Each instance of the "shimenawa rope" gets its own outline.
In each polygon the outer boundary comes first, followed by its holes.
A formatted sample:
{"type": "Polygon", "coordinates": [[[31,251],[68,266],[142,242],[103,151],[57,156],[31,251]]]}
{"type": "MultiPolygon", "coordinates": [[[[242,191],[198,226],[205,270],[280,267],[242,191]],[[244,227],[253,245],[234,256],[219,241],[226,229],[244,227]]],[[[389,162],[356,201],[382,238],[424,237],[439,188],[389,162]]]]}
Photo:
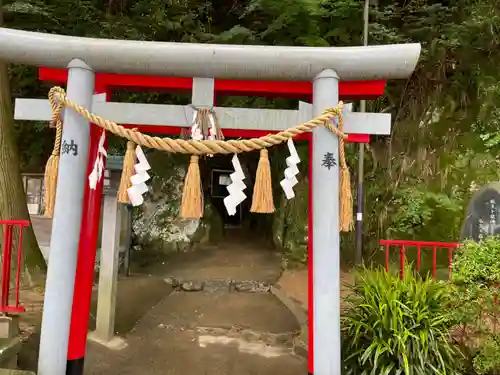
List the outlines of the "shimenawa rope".
{"type": "MultiPolygon", "coordinates": [[[[53,112],[52,121],[56,123],[57,129],[56,144],[46,169],[46,181],[55,181],[57,177],[57,170],[50,161],[58,161],[60,150],[60,144],[62,131],[61,112],[64,107],[70,108],[91,122],[105,130],[129,140],[133,144],[168,152],[180,153],[193,155],[186,179],[182,201],[186,204],[192,200],[197,208],[202,200],[199,196],[189,197],[189,190],[200,195],[200,188],[193,188],[194,185],[200,186],[200,176],[197,156],[216,154],[228,154],[262,150],[258,168],[264,175],[258,176],[254,190],[254,198],[272,203],[271,205],[253,201],[254,212],[261,213],[269,213],[273,212],[271,180],[267,148],[284,142],[291,138],[309,131],[319,126],[325,126],[339,138],[340,180],[340,231],[350,231],[353,225],[352,212],[352,198],[349,172],[345,158],[344,141],[347,136],[343,131],[342,102],[336,107],[326,109],[321,115],[313,119],[275,134],[271,134],[258,138],[238,140],[189,140],[154,137],[124,127],[91,112],[67,98],[65,91],[59,87],[53,87],[49,93],[49,99],[53,112]],[[334,117],[338,118],[339,127],[334,126],[331,121],[334,117]],[[264,208],[258,210],[259,205],[264,208]]],[[[191,210],[181,206],[181,210],[186,218],[201,218],[203,207],[191,210]]],[[[122,182],[129,186],[129,176],[122,176],[122,182]]],[[[126,154],[125,159],[135,161],[135,157],[126,154]]],[[[133,147],[129,146],[126,153],[134,152],[133,147]]],[[[46,193],[55,195],[55,187],[46,193]]],[[[54,200],[46,198],[46,204],[54,200]]],[[[127,168],[128,172],[134,168],[127,168]]]]}

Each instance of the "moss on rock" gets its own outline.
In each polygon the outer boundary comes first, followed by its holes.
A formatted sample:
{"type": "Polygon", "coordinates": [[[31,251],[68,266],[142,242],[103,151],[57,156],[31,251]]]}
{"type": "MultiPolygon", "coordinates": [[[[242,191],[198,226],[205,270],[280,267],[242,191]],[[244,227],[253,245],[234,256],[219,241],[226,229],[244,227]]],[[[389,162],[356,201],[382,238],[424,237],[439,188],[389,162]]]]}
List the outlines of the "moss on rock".
{"type": "Polygon", "coordinates": [[[144,204],[134,210],[133,229],[135,248],[149,255],[159,255],[172,252],[189,251],[196,244],[205,242],[209,240],[213,222],[215,227],[219,226],[220,217],[206,201],[204,217],[200,220],[187,220],[179,218],[179,209],[188,160],[185,156],[169,154],[154,151],[147,157],[151,165],[152,177],[150,184],[150,190],[144,204]]]}

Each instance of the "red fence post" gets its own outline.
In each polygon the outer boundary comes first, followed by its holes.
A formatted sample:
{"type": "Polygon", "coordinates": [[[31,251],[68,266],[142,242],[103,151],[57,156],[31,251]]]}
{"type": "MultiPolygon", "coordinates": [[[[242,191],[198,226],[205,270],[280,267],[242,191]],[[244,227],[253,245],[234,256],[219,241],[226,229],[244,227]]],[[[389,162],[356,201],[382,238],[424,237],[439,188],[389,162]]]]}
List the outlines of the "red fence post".
{"type": "Polygon", "coordinates": [[[417,247],[417,271],[420,271],[421,263],[421,247],[419,244],[417,247]]]}
{"type": "Polygon", "coordinates": [[[432,276],[434,280],[436,279],[437,259],[437,251],[436,246],[433,246],[432,259],[432,276]]]}
{"type": "Polygon", "coordinates": [[[404,245],[401,245],[400,248],[400,275],[401,281],[404,277],[405,260],[406,256],[406,250],[404,245]]]}
{"type": "Polygon", "coordinates": [[[1,303],[0,308],[4,311],[9,305],[10,276],[11,265],[12,247],[12,224],[4,224],[4,236],[2,256],[2,271],[1,275],[2,279],[1,285],[2,289],[1,303]]]}
{"type": "Polygon", "coordinates": [[[0,312],[4,313],[9,312],[24,312],[24,307],[20,306],[20,281],[22,262],[22,260],[23,228],[29,226],[29,221],[25,220],[0,220],[0,225],[4,226],[4,237],[2,253],[1,285],[0,312]],[[18,227],[17,254],[17,265],[15,281],[15,303],[10,305],[10,287],[11,279],[12,257],[12,251],[14,227],[18,227]]]}
{"type": "Polygon", "coordinates": [[[448,261],[448,279],[450,280],[452,279],[452,275],[453,257],[453,248],[451,247],[449,248],[448,261]]]}
{"type": "Polygon", "coordinates": [[[407,255],[406,254],[407,249],[411,247],[416,247],[417,253],[416,270],[420,272],[421,266],[421,258],[422,248],[432,248],[432,276],[435,280],[437,276],[437,249],[448,249],[448,262],[447,266],[448,270],[448,278],[451,279],[452,274],[453,250],[459,247],[459,243],[432,242],[424,241],[402,240],[380,240],[380,245],[385,247],[385,268],[388,273],[389,271],[389,260],[390,262],[389,250],[391,246],[400,247],[400,260],[399,265],[400,269],[399,274],[402,279],[404,276],[404,269],[407,255]]]}
{"type": "Polygon", "coordinates": [[[388,244],[386,244],[385,249],[386,249],[385,254],[385,264],[386,272],[389,272],[389,268],[390,252],[389,254],[390,249],[390,245],[388,244]]]}

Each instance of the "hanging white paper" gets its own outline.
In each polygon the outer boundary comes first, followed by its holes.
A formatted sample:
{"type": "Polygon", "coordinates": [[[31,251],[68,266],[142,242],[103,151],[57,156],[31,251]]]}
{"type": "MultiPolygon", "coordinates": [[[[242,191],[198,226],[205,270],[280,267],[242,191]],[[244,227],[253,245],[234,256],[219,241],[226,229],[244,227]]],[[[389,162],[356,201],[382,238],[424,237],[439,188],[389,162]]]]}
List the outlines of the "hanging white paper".
{"type": "Polygon", "coordinates": [[[290,156],[286,158],[287,167],[284,172],[285,177],[280,183],[287,199],[291,199],[295,197],[295,194],[293,188],[298,182],[296,177],[299,173],[299,169],[297,168],[297,164],[301,162],[297,152],[292,139],[287,140],[287,144],[290,154],[290,156]]]}
{"type": "Polygon", "coordinates": [[[103,129],[98,145],[98,149],[96,155],[96,157],[92,171],[88,177],[90,189],[95,190],[99,181],[100,181],[103,175],[104,171],[104,158],[107,157],[107,152],[104,147],[105,139],[105,132],[103,129]]]}
{"type": "Polygon", "coordinates": [[[224,204],[229,215],[232,216],[236,214],[236,207],[240,204],[246,199],[246,194],[242,191],[247,188],[243,181],[245,178],[241,165],[237,156],[235,153],[232,159],[232,164],[235,171],[230,176],[232,183],[226,187],[229,193],[229,194],[224,200],[224,204]]]}
{"type": "Polygon", "coordinates": [[[198,112],[197,110],[194,110],[193,115],[191,130],[191,138],[194,140],[203,140],[203,135],[200,128],[199,124],[196,121],[196,119],[198,112]]]}
{"type": "Polygon", "coordinates": [[[214,118],[212,113],[210,113],[209,116],[211,126],[209,132],[209,139],[212,140],[216,140],[217,136],[217,132],[214,118]]]}
{"type": "Polygon", "coordinates": [[[127,189],[128,196],[130,201],[133,206],[138,206],[144,203],[143,193],[139,190],[137,186],[133,186],[127,189]]]}
{"type": "Polygon", "coordinates": [[[151,169],[151,168],[141,147],[137,146],[135,151],[138,162],[134,166],[136,174],[132,175],[130,179],[132,186],[127,189],[128,196],[130,201],[133,206],[141,205],[144,201],[143,195],[149,191],[148,187],[145,182],[150,179],[150,175],[146,172],[151,169]]]}

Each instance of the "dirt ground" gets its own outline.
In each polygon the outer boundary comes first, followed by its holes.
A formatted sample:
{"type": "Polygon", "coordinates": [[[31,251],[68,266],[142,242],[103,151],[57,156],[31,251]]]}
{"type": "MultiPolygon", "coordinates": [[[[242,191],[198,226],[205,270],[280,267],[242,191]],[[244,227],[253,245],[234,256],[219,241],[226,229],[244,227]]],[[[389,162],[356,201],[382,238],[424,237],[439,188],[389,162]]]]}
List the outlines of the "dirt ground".
{"type": "MultiPolygon", "coordinates": [[[[301,269],[285,270],[279,279],[278,284],[288,297],[292,298],[300,304],[300,306],[306,310],[308,309],[308,272],[307,268],[299,268],[301,269]]],[[[351,273],[343,271],[341,271],[341,301],[348,295],[348,290],[345,286],[353,283],[353,277],[351,273]]]]}
{"type": "MultiPolygon", "coordinates": [[[[235,281],[247,281],[268,285],[276,283],[281,273],[281,257],[271,249],[260,246],[238,246],[231,243],[199,250],[193,253],[175,254],[150,267],[143,267],[130,278],[120,277],[118,288],[115,332],[126,340],[127,347],[120,351],[114,351],[94,342],[88,341],[85,363],[85,375],[161,375],[165,374],[176,375],[303,375],[307,370],[307,360],[293,353],[293,337],[301,331],[293,314],[273,295],[267,292],[244,292],[229,290],[173,291],[173,287],[165,280],[172,277],[202,281],[209,283],[221,277],[235,281]]],[[[21,298],[27,309],[26,313],[21,315],[21,326],[24,342],[19,358],[19,364],[22,369],[36,371],[38,359],[39,331],[43,303],[42,290],[27,290],[21,292],[21,298]]],[[[95,328],[96,296],[94,292],[89,328],[95,328]]]]}
{"type": "MultiPolygon", "coordinates": [[[[171,292],[171,288],[166,284],[162,278],[145,275],[133,275],[132,277],[126,278],[120,278],[117,296],[117,310],[115,330],[120,334],[124,334],[132,330],[139,319],[165,296],[171,292]]],[[[39,331],[43,309],[43,291],[39,289],[21,290],[21,301],[26,308],[26,312],[20,315],[20,327],[23,346],[19,356],[19,365],[21,369],[36,371],[38,359],[39,331]]],[[[92,330],[95,326],[96,302],[97,296],[95,290],[92,299],[91,314],[89,321],[89,329],[92,330]]]]}
{"type": "MultiPolygon", "coordinates": [[[[115,332],[126,341],[127,347],[120,351],[114,351],[94,342],[88,341],[85,363],[85,375],[92,375],[302,375],[307,372],[307,360],[295,354],[294,346],[301,329],[294,315],[273,294],[260,290],[244,291],[223,289],[227,283],[250,281],[254,285],[278,285],[285,294],[307,311],[308,299],[308,272],[306,268],[282,271],[281,255],[265,245],[240,240],[230,240],[216,246],[207,246],[193,252],[172,254],[147,267],[133,267],[132,277],[119,277],[115,332]],[[190,291],[176,287],[167,281],[172,279],[204,284],[205,288],[190,291]]],[[[21,298],[28,311],[21,315],[21,330],[24,343],[19,358],[21,369],[36,371],[39,340],[39,328],[43,306],[43,291],[39,289],[21,291],[21,298]]],[[[36,217],[33,223],[40,244],[48,247],[50,240],[50,221],[36,217]]],[[[96,289],[92,298],[92,308],[89,324],[90,331],[95,328],[96,289]]],[[[342,272],[341,284],[352,282],[349,274],[342,272]]],[[[343,286],[340,297],[345,298],[346,292],[343,286]]]]}

